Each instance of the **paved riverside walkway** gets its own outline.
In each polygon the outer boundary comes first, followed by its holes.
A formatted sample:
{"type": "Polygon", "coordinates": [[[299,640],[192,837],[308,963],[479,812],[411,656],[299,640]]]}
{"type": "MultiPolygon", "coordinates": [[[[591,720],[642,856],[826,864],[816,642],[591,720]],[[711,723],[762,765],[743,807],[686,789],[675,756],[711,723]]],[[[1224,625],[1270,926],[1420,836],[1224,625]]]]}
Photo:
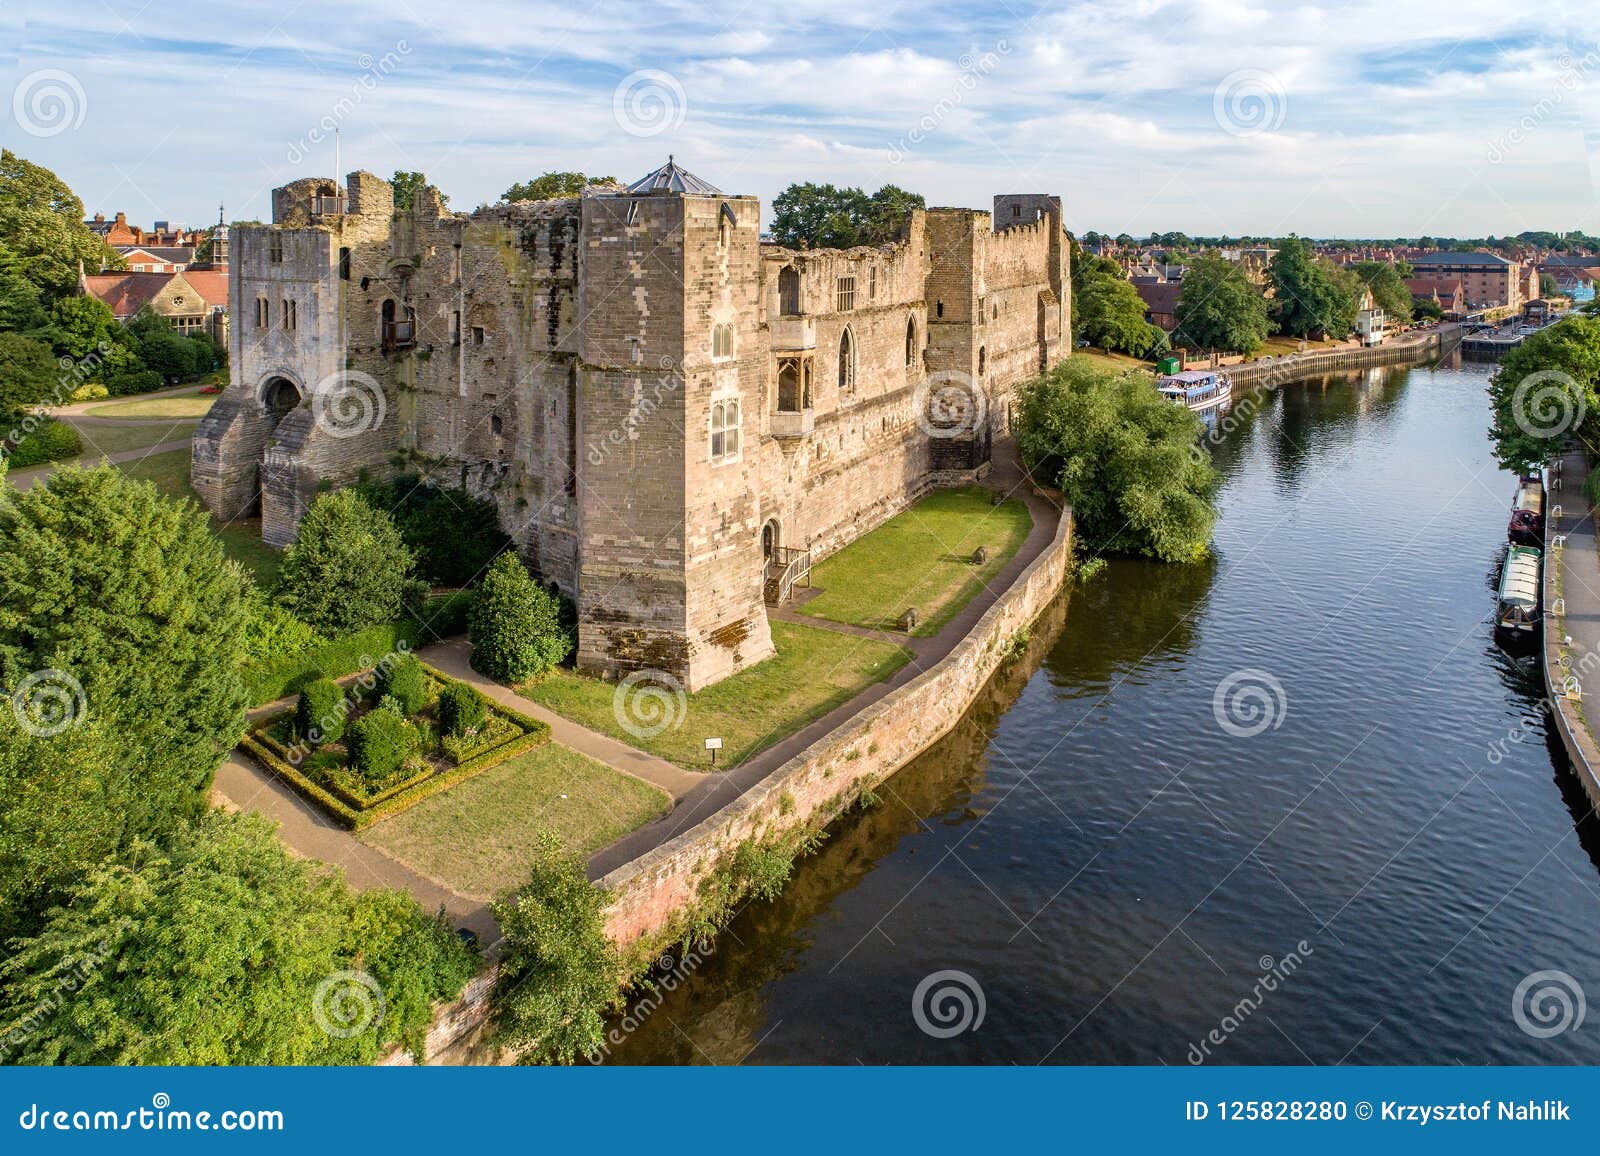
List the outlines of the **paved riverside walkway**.
{"type": "MultiPolygon", "coordinates": [[[[1566,535],[1562,550],[1548,550],[1547,565],[1553,560],[1558,568],[1560,593],[1565,613],[1558,619],[1547,617],[1547,629],[1555,625],[1573,640],[1569,649],[1574,674],[1584,681],[1579,666],[1587,655],[1600,655],[1600,552],[1596,542],[1595,512],[1582,491],[1589,472],[1583,453],[1575,451],[1561,457],[1560,489],[1549,489],[1545,497],[1548,516],[1547,545],[1558,534],[1566,535]],[[1554,506],[1563,506],[1563,518],[1553,518],[1554,506]]],[[[1600,684],[1583,686],[1582,715],[1591,733],[1600,733],[1600,684]]]]}
{"type": "MultiPolygon", "coordinates": [[[[592,880],[663,844],[713,814],[830,731],[944,659],[1055,538],[1060,509],[1033,491],[1008,441],[996,445],[994,466],[985,484],[1027,503],[1033,523],[1029,535],[992,582],[934,636],[913,638],[829,622],[782,608],[768,609],[771,618],[897,643],[911,651],[912,659],[888,680],[870,686],[857,696],[726,772],[690,771],[565,718],[470,669],[467,643],[457,640],[420,649],[418,656],[444,673],[470,683],[496,701],[550,724],[553,739],[609,766],[662,788],[674,799],[672,811],[590,856],[586,866],[592,880]]],[[[459,925],[471,927],[487,945],[499,937],[486,905],[421,875],[339,827],[246,756],[236,751],[218,772],[214,794],[239,807],[258,811],[280,823],[280,837],[295,853],[341,866],[353,887],[387,886],[408,890],[430,911],[442,904],[459,925]]],[[[252,710],[253,717],[286,708],[290,699],[252,710]]],[[[521,881],[506,880],[508,889],[521,881]]]]}

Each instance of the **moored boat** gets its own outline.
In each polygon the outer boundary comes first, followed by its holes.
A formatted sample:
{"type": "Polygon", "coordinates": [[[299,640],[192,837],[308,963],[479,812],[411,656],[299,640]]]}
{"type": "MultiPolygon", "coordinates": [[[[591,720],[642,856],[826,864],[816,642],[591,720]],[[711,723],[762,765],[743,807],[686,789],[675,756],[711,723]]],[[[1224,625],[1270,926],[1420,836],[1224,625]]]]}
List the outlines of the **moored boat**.
{"type": "Polygon", "coordinates": [[[1496,623],[1498,629],[1513,636],[1527,637],[1538,627],[1541,616],[1541,577],[1542,555],[1540,550],[1529,546],[1511,545],[1507,551],[1499,587],[1496,623]]]}
{"type": "Polygon", "coordinates": [[[1508,540],[1516,544],[1542,547],[1545,521],[1544,508],[1545,493],[1541,471],[1535,469],[1525,473],[1520,479],[1511,510],[1508,526],[1508,540]]]}
{"type": "Polygon", "coordinates": [[[1232,384],[1230,375],[1220,370],[1188,370],[1163,376],[1157,382],[1157,389],[1163,397],[1175,404],[1183,405],[1193,411],[1208,410],[1228,400],[1231,395],[1232,384]]]}

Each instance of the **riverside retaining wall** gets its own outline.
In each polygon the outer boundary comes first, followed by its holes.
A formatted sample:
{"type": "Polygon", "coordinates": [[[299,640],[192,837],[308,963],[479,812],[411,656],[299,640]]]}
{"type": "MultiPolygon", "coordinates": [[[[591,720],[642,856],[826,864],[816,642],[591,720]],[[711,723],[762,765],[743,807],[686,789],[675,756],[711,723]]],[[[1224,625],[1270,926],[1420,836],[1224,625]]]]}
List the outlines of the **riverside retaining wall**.
{"type": "Polygon", "coordinates": [[[1552,515],[1547,518],[1542,582],[1545,614],[1542,632],[1541,661],[1547,694],[1548,711],[1575,774],[1591,803],[1600,809],[1600,749],[1584,720],[1582,699],[1568,697],[1569,687],[1574,687],[1581,696],[1586,682],[1600,692],[1600,682],[1590,676],[1600,673],[1600,652],[1577,643],[1567,647],[1565,621],[1558,614],[1563,583],[1559,580],[1567,548],[1594,553],[1593,512],[1582,493],[1588,470],[1581,452],[1563,458],[1545,498],[1552,515]],[[1552,538],[1565,531],[1575,531],[1573,545],[1551,552],[1552,538]],[[1554,517],[1555,506],[1574,505],[1583,511],[1578,516],[1554,517]]]}
{"type": "Polygon", "coordinates": [[[1410,335],[1377,346],[1291,354],[1226,367],[1236,386],[1279,385],[1320,374],[1416,361],[1439,355],[1459,345],[1459,330],[1451,328],[1410,335]]]}

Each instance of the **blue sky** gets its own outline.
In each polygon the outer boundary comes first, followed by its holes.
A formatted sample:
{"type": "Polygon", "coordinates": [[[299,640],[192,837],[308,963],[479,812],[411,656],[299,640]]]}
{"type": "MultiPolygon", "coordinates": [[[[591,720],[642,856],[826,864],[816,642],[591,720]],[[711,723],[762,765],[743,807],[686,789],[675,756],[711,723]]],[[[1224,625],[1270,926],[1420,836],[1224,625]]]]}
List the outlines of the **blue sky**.
{"type": "Polygon", "coordinates": [[[330,128],[339,126],[341,169],[423,169],[463,210],[496,198],[508,184],[556,167],[633,179],[672,154],[725,191],[769,198],[792,180],[905,185],[937,204],[986,206],[995,192],[1046,191],[1063,195],[1070,227],[1103,231],[1344,235],[1513,233],[1526,228],[1600,228],[1588,139],[1600,150],[1600,24],[1574,3],[1510,5],[1473,0],[1312,5],[1195,0],[957,5],[908,0],[667,3],[522,0],[285,0],[25,3],[0,12],[0,141],[66,177],[92,211],[126,210],[134,221],[211,222],[221,200],[230,219],[266,217],[271,187],[334,169],[330,128]]]}

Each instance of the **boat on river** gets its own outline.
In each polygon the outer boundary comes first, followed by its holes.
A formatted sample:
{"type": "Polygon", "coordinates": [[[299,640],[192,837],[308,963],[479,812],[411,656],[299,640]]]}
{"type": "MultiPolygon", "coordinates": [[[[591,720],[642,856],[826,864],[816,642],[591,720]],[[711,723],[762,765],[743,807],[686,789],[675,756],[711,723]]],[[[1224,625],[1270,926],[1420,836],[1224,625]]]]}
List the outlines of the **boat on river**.
{"type": "Polygon", "coordinates": [[[1508,540],[1514,544],[1542,547],[1545,521],[1545,491],[1541,472],[1536,469],[1525,473],[1519,480],[1508,523],[1508,540]]]}
{"type": "Polygon", "coordinates": [[[1508,548],[1499,585],[1496,624],[1498,630],[1513,638],[1531,638],[1541,619],[1541,589],[1542,553],[1535,547],[1512,544],[1508,548]]]}
{"type": "Polygon", "coordinates": [[[1231,398],[1232,378],[1222,370],[1188,370],[1163,376],[1157,382],[1158,393],[1174,404],[1183,405],[1196,412],[1212,409],[1231,398]]]}

